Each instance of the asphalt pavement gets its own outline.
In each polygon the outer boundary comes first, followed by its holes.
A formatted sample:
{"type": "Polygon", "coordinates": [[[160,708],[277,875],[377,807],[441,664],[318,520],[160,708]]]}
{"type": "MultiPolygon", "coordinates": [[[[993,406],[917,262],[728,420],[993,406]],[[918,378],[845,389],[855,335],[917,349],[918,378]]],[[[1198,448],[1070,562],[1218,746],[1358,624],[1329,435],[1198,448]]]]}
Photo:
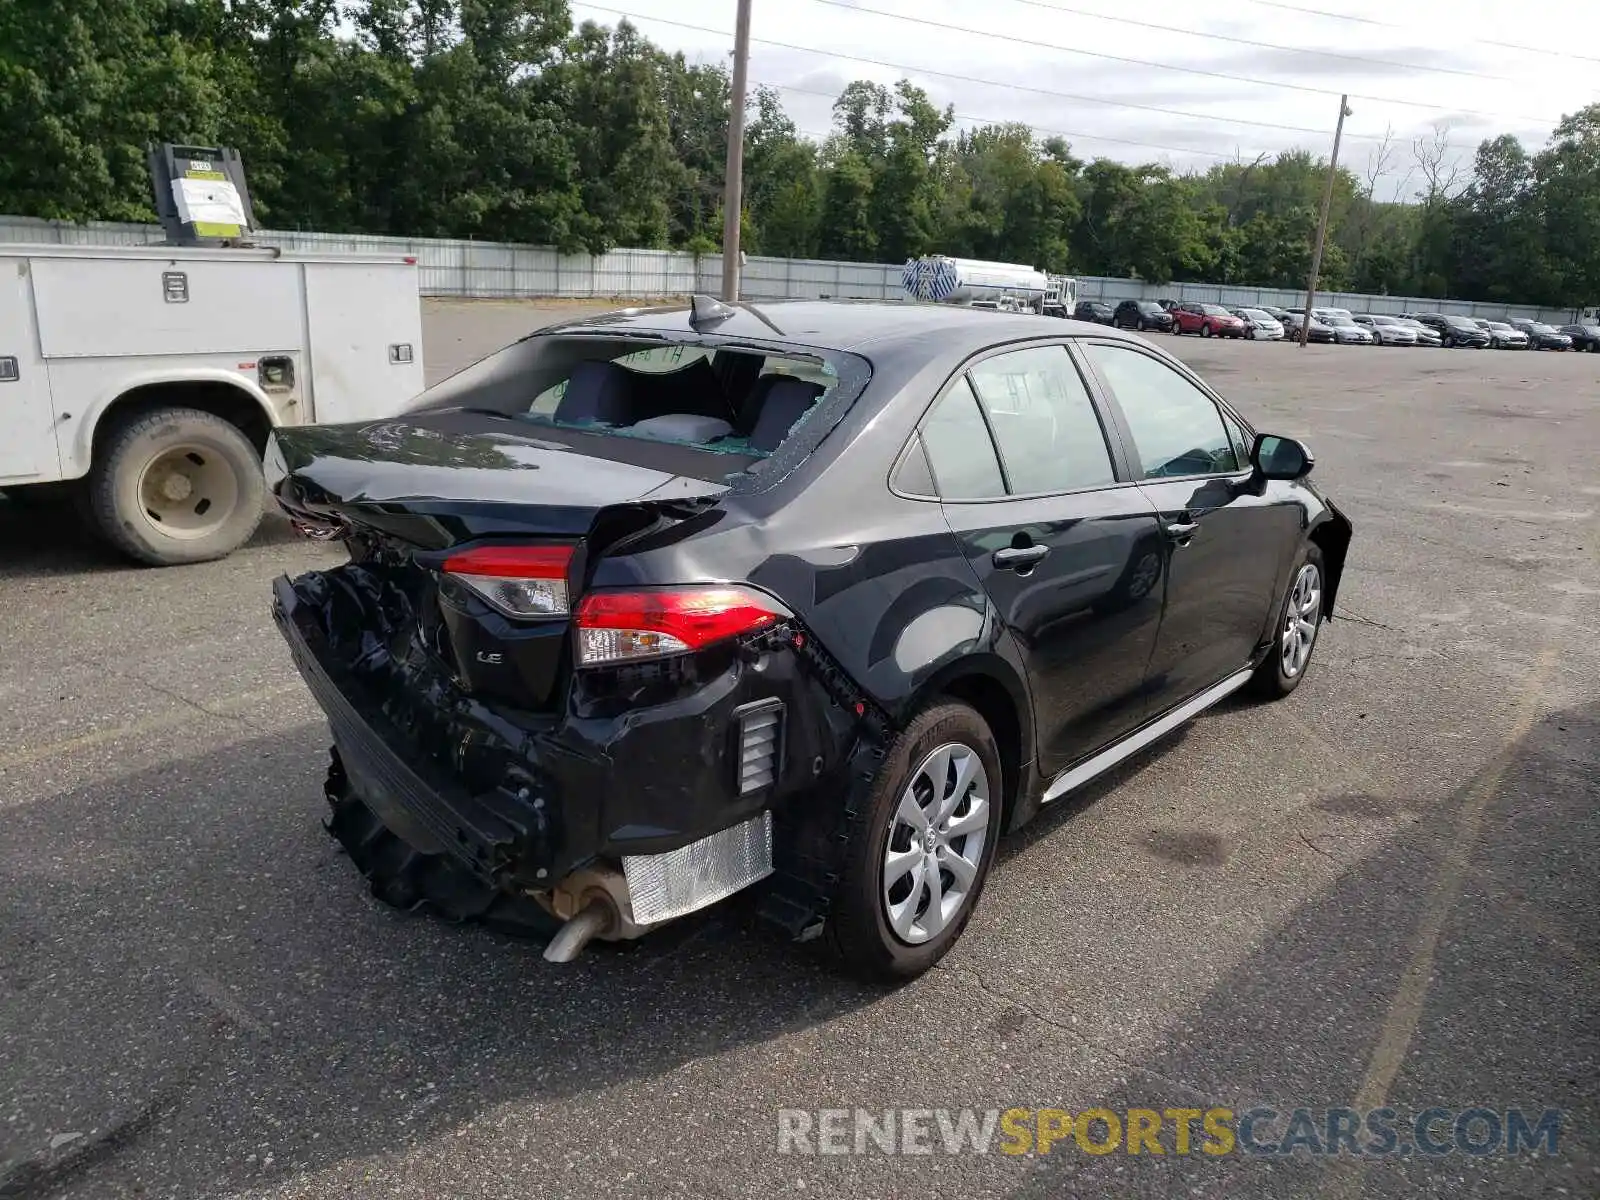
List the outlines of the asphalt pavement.
{"type": "MultiPolygon", "coordinates": [[[[1596,1196],[1600,1185],[1600,355],[1266,345],[1163,338],[1267,430],[1306,438],[1317,456],[1316,478],[1357,526],[1336,621],[1325,628],[1306,684],[1275,706],[1229,702],[1010,838],[967,934],[939,968],[898,992],[861,987],[762,930],[742,903],[627,948],[593,947],[570,966],[543,963],[537,946],[388,910],[372,900],[321,825],[327,734],[267,615],[271,578],[337,562],[339,550],[299,541],[277,520],[228,561],[165,571],[128,567],[57,513],[0,505],[0,1197],[461,1197],[853,1195],[898,1196],[1596,1196]],[[1069,1137],[1047,1153],[865,1154],[779,1153],[779,1110],[992,1109],[1273,1109],[1255,1144],[1281,1139],[1292,1109],[1388,1108],[1405,1115],[1428,1109],[1562,1110],[1556,1153],[1347,1156],[1177,1152],[1088,1154],[1069,1137]]],[[[424,337],[431,378],[540,323],[528,305],[431,305],[424,337]]]]}

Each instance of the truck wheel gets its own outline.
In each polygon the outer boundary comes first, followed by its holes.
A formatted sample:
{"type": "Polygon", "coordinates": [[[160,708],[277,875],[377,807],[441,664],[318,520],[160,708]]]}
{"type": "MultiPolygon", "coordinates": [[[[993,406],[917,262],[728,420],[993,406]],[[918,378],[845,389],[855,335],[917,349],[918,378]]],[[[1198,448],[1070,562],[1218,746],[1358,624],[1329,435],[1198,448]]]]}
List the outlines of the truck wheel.
{"type": "Polygon", "coordinates": [[[933,966],[957,940],[975,908],[994,857],[1001,830],[1003,778],[993,735],[981,715],[963,703],[941,703],[918,714],[887,749],[865,804],[864,822],[849,841],[844,869],[834,891],[827,928],[833,949],[852,973],[881,983],[910,980],[933,966]]]}
{"type": "Polygon", "coordinates": [[[261,519],[265,494],[260,457],[239,428],[214,415],[190,408],[165,408],[134,417],[111,430],[89,476],[89,499],[92,516],[101,533],[118,549],[138,561],[153,565],[193,563],[221,558],[249,540],[261,519]]]}

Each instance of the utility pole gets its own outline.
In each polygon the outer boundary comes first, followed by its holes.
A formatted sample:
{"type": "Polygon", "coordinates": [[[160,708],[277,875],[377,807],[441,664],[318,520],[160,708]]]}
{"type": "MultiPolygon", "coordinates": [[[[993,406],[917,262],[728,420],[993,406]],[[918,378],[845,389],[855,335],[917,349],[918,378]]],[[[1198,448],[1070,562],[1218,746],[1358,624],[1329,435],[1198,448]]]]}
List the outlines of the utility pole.
{"type": "Polygon", "coordinates": [[[1339,150],[1345,117],[1353,113],[1347,103],[1349,95],[1341,95],[1340,108],[1323,198],[1308,286],[1304,317],[1300,332],[1300,345],[1303,349],[1309,342],[1309,331],[1328,224],[1339,150]]]}
{"type": "Polygon", "coordinates": [[[752,0],[738,0],[729,115],[724,204],[722,299],[731,303],[739,299],[741,257],[742,168],[751,10],[752,0]]]}

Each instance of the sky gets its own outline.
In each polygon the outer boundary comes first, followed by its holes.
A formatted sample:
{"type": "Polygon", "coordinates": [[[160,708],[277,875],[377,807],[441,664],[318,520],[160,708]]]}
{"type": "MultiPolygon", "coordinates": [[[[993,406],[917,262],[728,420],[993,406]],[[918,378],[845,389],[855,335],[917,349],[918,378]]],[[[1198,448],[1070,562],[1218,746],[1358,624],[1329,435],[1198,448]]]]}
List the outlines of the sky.
{"type": "MultiPolygon", "coordinates": [[[[1352,95],[1339,160],[1362,178],[1375,174],[1378,199],[1410,199],[1421,185],[1415,141],[1435,142],[1444,124],[1448,158],[1465,170],[1479,141],[1509,132],[1537,150],[1561,117],[1600,99],[1600,0],[1574,0],[1533,8],[1481,0],[1314,0],[1311,8],[1281,0],[928,0],[753,0],[750,82],[779,86],[785,107],[803,132],[818,138],[830,131],[832,100],[854,78],[886,83],[909,76],[940,106],[954,105],[958,127],[1005,121],[1027,123],[1042,136],[1061,134],[1080,157],[1165,163],[1182,172],[1299,147],[1327,156],[1342,92],[1352,95]],[[1380,165],[1385,133],[1393,145],[1380,165]]],[[[697,61],[730,61],[736,0],[610,0],[598,6],[572,0],[573,19],[615,24],[622,12],[654,42],[697,61]]]]}

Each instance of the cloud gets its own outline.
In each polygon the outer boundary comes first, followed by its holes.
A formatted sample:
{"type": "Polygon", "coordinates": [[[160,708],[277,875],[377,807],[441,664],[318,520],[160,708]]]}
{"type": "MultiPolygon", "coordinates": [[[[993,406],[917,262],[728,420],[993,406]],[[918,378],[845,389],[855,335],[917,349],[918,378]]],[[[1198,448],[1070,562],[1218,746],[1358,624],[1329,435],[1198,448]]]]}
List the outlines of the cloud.
{"type": "MultiPolygon", "coordinates": [[[[1408,169],[1411,139],[1429,133],[1435,120],[1451,120],[1461,152],[1469,158],[1479,139],[1510,131],[1532,146],[1541,143],[1554,121],[1530,121],[1527,113],[1571,111],[1595,86],[1579,63],[1488,49],[1472,40],[1492,35],[1458,22],[1435,27],[1375,4],[1371,15],[1406,29],[1318,18],[1301,20],[1235,4],[1184,7],[1180,21],[1189,29],[1275,43],[1316,40],[1311,48],[1388,61],[1367,63],[1286,49],[1258,49],[1161,30],[1147,30],[995,0],[860,0],[864,7],[902,13],[911,20],[897,20],[794,0],[756,5],[751,80],[804,90],[782,90],[783,104],[800,129],[817,136],[831,129],[833,100],[850,80],[867,79],[886,84],[906,75],[965,118],[961,122],[1022,122],[1042,131],[1062,130],[1081,156],[1204,168],[1218,158],[1303,148],[1324,156],[1331,145],[1334,97],[1344,90],[1356,95],[1342,159],[1361,166],[1386,128],[1394,129],[1398,175],[1408,169]],[[1068,47],[1242,77],[1234,80],[1072,54],[1068,47]],[[1525,76],[1523,85],[1428,71],[1424,67],[1525,76]],[[939,24],[985,29],[1013,40],[954,33],[939,24]],[[768,45],[764,38],[816,48],[816,53],[768,45]],[[1152,108],[1192,111],[1194,118],[1146,110],[1152,108]],[[1460,108],[1508,115],[1488,117],[1460,112],[1460,108]],[[1095,137],[1152,144],[1133,147],[1095,137]],[[855,62],[853,56],[902,64],[855,62]]],[[[649,15],[718,29],[731,28],[731,5],[724,0],[629,0],[640,26],[655,42],[706,60],[726,61],[727,35],[699,33],[649,20],[649,15]]],[[[1095,3],[1104,14],[1159,22],[1165,17],[1121,7],[1121,0],[1071,0],[1075,4],[1095,3]]],[[[1562,48],[1565,34],[1529,28],[1505,35],[1516,41],[1562,48]]]]}

